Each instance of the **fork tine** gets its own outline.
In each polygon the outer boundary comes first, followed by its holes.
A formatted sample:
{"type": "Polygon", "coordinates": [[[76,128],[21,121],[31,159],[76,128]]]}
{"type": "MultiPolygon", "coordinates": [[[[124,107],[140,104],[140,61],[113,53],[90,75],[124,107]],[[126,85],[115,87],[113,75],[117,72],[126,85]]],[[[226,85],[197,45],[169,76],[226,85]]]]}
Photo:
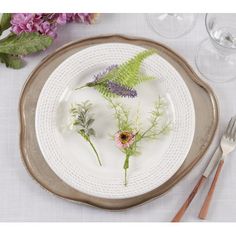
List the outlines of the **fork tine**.
{"type": "Polygon", "coordinates": [[[232,117],[231,127],[230,128],[228,136],[229,139],[233,139],[233,136],[236,123],[236,117],[232,117]]]}
{"type": "Polygon", "coordinates": [[[231,136],[230,135],[230,132],[233,125],[234,120],[233,117],[232,117],[229,122],[226,130],[224,135],[227,137],[231,136]]]}
{"type": "Polygon", "coordinates": [[[231,135],[230,138],[232,138],[235,142],[236,136],[236,120],[235,118],[234,124],[231,131],[231,135]]]}

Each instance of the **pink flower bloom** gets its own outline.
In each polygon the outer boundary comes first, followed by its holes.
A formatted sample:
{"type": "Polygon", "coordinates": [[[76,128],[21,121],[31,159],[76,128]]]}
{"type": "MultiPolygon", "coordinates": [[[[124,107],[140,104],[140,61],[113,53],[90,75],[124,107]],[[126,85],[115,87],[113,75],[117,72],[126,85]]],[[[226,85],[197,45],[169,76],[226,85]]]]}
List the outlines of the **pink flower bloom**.
{"type": "Polygon", "coordinates": [[[55,23],[48,22],[50,18],[47,19],[47,14],[43,14],[21,13],[16,13],[15,15],[14,13],[11,22],[12,27],[11,31],[16,34],[20,34],[24,32],[38,32],[44,35],[46,35],[50,36],[54,38],[56,37],[56,32],[57,28],[55,23]]]}
{"type": "Polygon", "coordinates": [[[44,35],[47,35],[53,38],[56,38],[57,36],[57,32],[56,34],[57,28],[57,27],[55,23],[51,24],[47,21],[44,22],[39,26],[38,31],[39,32],[44,35]]]}
{"type": "Polygon", "coordinates": [[[61,25],[63,25],[67,23],[68,22],[67,17],[68,19],[67,15],[69,15],[65,13],[62,13],[58,14],[58,16],[56,22],[61,25]]]}
{"type": "Polygon", "coordinates": [[[60,25],[63,25],[67,23],[67,13],[44,13],[43,15],[45,20],[47,20],[51,22],[52,23],[56,23],[60,25]]]}
{"type": "Polygon", "coordinates": [[[94,23],[95,20],[97,16],[97,14],[91,13],[68,13],[66,14],[67,16],[67,22],[72,22],[74,21],[78,23],[86,23],[90,24],[94,23]]]}
{"type": "Polygon", "coordinates": [[[47,35],[51,37],[56,38],[57,25],[63,25],[67,23],[75,21],[75,22],[82,23],[88,23],[90,24],[94,22],[96,14],[90,13],[15,13],[12,17],[11,23],[12,27],[11,26],[11,31],[16,34],[20,34],[24,32],[39,32],[40,34],[47,35]]]}
{"type": "Polygon", "coordinates": [[[25,32],[37,32],[40,25],[43,22],[41,18],[41,14],[22,13],[16,13],[18,14],[13,14],[12,21],[11,19],[12,31],[13,33],[18,34],[25,32]]]}
{"type": "Polygon", "coordinates": [[[75,13],[66,13],[66,21],[69,23],[74,21],[74,17],[75,13]]]}
{"type": "Polygon", "coordinates": [[[78,13],[74,14],[74,21],[78,22],[79,23],[91,23],[91,14],[89,13],[78,13]]]}
{"type": "Polygon", "coordinates": [[[132,132],[126,131],[120,131],[115,134],[115,139],[116,145],[120,148],[127,148],[131,146],[134,142],[135,140],[135,136],[132,132]]]}

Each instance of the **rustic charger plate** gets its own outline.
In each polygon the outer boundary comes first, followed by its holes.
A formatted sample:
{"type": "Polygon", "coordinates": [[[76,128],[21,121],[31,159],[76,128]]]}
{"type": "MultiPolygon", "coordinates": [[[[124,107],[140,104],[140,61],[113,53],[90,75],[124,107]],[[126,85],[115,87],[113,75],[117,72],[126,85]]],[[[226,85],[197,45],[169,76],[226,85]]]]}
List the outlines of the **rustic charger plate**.
{"type": "Polygon", "coordinates": [[[218,120],[218,109],[216,99],[211,89],[195,74],[191,68],[181,57],[165,46],[153,41],[142,39],[133,39],[122,36],[102,36],[104,37],[91,38],[76,42],[71,43],[59,49],[55,52],[44,59],[30,75],[23,89],[19,104],[21,129],[20,138],[20,147],[23,160],[30,174],[36,179],[38,183],[49,191],[61,197],[71,200],[87,203],[98,207],[110,209],[122,209],[137,205],[155,197],[159,196],[164,193],[172,187],[193,168],[193,167],[203,156],[210,144],[217,128],[218,120]],[[167,60],[181,75],[189,89],[192,96],[195,109],[196,128],[192,145],[186,159],[181,167],[169,180],[159,187],[147,193],[134,197],[122,199],[108,199],[92,196],[81,192],[71,187],[61,180],[50,168],[46,162],[39,148],[35,131],[35,111],[38,98],[42,88],[50,75],[57,66],[67,58],[80,50],[90,46],[110,42],[114,42],[127,43],[144,47],[149,48],[149,47],[156,48],[161,56],[167,60]]]}

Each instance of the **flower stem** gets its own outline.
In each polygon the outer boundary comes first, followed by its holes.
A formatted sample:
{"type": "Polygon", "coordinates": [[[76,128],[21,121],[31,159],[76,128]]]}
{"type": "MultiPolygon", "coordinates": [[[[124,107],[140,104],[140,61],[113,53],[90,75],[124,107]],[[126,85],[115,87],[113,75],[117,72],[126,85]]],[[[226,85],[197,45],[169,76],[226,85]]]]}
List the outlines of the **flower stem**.
{"type": "Polygon", "coordinates": [[[129,167],[129,159],[130,155],[126,154],[126,156],[123,168],[125,171],[125,175],[124,184],[126,187],[128,183],[127,178],[127,171],[129,167]]]}
{"type": "Polygon", "coordinates": [[[125,180],[124,185],[127,186],[127,169],[125,169],[125,180]]]}
{"type": "Polygon", "coordinates": [[[87,84],[80,87],[74,89],[77,90],[87,87],[87,84]]]}
{"type": "Polygon", "coordinates": [[[102,164],[97,151],[94,145],[91,141],[89,137],[86,139],[88,141],[96,155],[98,161],[100,166],[102,166],[102,164]]]}

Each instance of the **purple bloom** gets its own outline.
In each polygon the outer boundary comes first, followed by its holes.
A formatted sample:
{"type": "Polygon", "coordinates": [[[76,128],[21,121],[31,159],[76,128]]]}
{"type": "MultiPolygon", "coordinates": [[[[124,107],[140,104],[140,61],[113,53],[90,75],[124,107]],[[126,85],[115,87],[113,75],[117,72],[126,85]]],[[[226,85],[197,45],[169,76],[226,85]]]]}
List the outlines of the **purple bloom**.
{"type": "Polygon", "coordinates": [[[61,25],[63,25],[67,23],[68,21],[67,17],[68,19],[68,17],[66,13],[61,13],[59,14],[58,15],[58,16],[56,20],[57,23],[61,25]]]}
{"type": "Polygon", "coordinates": [[[106,75],[114,69],[118,67],[118,65],[116,64],[112,64],[114,65],[111,65],[108,67],[104,69],[104,70],[99,73],[95,75],[94,76],[94,81],[92,82],[96,82],[94,83],[98,82],[106,75]]]}
{"type": "Polygon", "coordinates": [[[22,13],[16,13],[18,14],[13,14],[12,21],[11,19],[12,31],[13,33],[18,34],[25,32],[37,32],[40,27],[41,23],[43,22],[41,18],[41,14],[22,13]]]}
{"type": "Polygon", "coordinates": [[[87,23],[89,24],[94,23],[95,20],[97,16],[97,14],[91,13],[68,13],[66,14],[67,16],[67,22],[72,22],[74,21],[78,23],[87,23]]]}
{"type": "Polygon", "coordinates": [[[67,19],[67,15],[69,14],[65,13],[46,13],[42,14],[45,21],[48,21],[52,23],[56,23],[60,25],[63,25],[67,23],[68,22],[67,19]]]}
{"type": "Polygon", "coordinates": [[[11,24],[12,25],[11,30],[14,33],[18,35],[24,32],[39,32],[40,34],[47,35],[51,37],[56,38],[57,25],[63,25],[67,23],[75,21],[75,22],[82,23],[93,23],[96,17],[96,14],[90,13],[16,13],[12,15],[11,24]]]}
{"type": "Polygon", "coordinates": [[[20,34],[24,32],[38,32],[44,35],[46,35],[50,36],[54,38],[56,37],[56,32],[57,28],[55,23],[53,23],[49,22],[50,18],[45,18],[45,14],[41,14],[23,13],[16,13],[15,15],[14,13],[11,21],[12,27],[11,31],[16,34],[20,34]]]}
{"type": "Polygon", "coordinates": [[[117,83],[112,81],[108,81],[107,85],[109,90],[113,93],[119,96],[124,97],[128,97],[133,98],[137,96],[137,91],[133,89],[117,83]]]}
{"type": "Polygon", "coordinates": [[[104,84],[110,92],[119,96],[124,97],[128,97],[133,98],[137,96],[137,92],[136,90],[120,84],[111,80],[106,80],[102,81],[102,80],[104,77],[105,76],[115,69],[119,67],[118,66],[117,64],[114,64],[109,66],[99,73],[95,75],[94,74],[94,79],[93,81],[86,84],[86,86],[91,87],[95,86],[100,83],[104,84]]]}
{"type": "Polygon", "coordinates": [[[51,24],[47,21],[46,21],[42,23],[39,28],[38,31],[39,32],[44,35],[47,35],[53,38],[56,38],[57,36],[57,32],[56,34],[57,29],[57,25],[55,23],[51,24]]]}

